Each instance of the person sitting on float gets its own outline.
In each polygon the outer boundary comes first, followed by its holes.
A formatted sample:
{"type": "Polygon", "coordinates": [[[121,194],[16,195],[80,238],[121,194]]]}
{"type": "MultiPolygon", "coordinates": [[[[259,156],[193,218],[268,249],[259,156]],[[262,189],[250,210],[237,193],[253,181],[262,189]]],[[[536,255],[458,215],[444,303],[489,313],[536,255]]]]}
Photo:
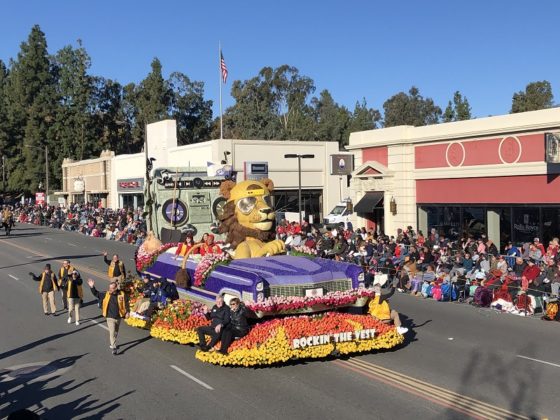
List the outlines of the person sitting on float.
{"type": "Polygon", "coordinates": [[[387,323],[393,322],[396,328],[398,333],[402,335],[408,332],[408,328],[402,326],[399,314],[396,310],[391,310],[389,305],[388,300],[394,293],[398,279],[392,283],[389,291],[384,294],[381,293],[381,284],[376,284],[372,287],[375,294],[373,298],[370,299],[368,306],[368,313],[374,318],[382,322],[387,323]]]}
{"type": "Polygon", "coordinates": [[[179,244],[176,250],[175,255],[175,260],[179,257],[184,257],[189,250],[195,245],[193,237],[190,233],[185,238],[184,242],[179,244]]]}
{"type": "Polygon", "coordinates": [[[200,249],[200,254],[203,256],[210,254],[222,254],[223,252],[219,245],[214,243],[214,235],[212,234],[208,234],[206,241],[202,246],[200,249]]]}

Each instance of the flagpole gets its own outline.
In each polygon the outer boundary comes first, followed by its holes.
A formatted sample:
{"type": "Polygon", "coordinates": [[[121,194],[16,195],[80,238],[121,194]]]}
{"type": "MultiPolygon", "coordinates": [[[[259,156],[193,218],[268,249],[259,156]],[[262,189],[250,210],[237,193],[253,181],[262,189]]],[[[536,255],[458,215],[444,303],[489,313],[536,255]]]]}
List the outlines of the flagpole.
{"type": "Polygon", "coordinates": [[[221,41],[219,41],[219,63],[218,67],[219,73],[219,97],[220,119],[220,139],[223,139],[223,129],[222,108],[222,79],[221,58],[221,41]]]}

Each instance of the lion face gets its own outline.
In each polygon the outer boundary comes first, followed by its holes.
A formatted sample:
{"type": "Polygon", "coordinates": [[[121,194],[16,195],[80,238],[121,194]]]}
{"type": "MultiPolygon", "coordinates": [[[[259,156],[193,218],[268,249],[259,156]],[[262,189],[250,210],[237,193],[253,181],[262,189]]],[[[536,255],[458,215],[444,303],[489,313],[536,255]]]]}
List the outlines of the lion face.
{"type": "Polygon", "coordinates": [[[265,242],[273,241],[275,237],[274,225],[275,221],[275,213],[271,206],[271,194],[274,189],[274,185],[270,179],[264,179],[259,181],[249,180],[243,181],[237,184],[229,180],[222,183],[220,187],[221,194],[227,201],[220,216],[219,232],[227,234],[227,240],[231,245],[233,249],[250,237],[265,242]]]}
{"type": "Polygon", "coordinates": [[[267,231],[271,230],[275,219],[275,214],[271,207],[269,194],[261,196],[250,196],[235,200],[236,212],[238,221],[242,226],[263,231],[267,231]]]}

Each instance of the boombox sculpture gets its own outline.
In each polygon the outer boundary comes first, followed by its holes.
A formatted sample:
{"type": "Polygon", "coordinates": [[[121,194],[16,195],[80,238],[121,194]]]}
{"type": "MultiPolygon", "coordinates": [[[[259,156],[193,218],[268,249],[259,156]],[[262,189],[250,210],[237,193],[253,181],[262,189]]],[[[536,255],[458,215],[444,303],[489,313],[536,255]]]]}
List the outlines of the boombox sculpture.
{"type": "Polygon", "coordinates": [[[226,199],[220,195],[220,186],[227,179],[222,176],[207,176],[206,168],[158,168],[153,171],[152,191],[154,216],[152,229],[163,242],[177,242],[181,240],[181,235],[187,231],[191,232],[196,240],[200,239],[203,233],[212,231],[217,224],[222,210],[226,203],[226,199]]]}

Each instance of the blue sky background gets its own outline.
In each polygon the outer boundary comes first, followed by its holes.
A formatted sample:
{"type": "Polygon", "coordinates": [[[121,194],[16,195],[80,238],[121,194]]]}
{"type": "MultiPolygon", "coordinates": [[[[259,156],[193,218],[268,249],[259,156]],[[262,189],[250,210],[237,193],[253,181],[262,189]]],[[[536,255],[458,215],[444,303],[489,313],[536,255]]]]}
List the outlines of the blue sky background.
{"type": "Polygon", "coordinates": [[[369,106],[382,110],[382,103],[391,96],[415,85],[425,97],[432,97],[443,110],[456,89],[469,98],[474,117],[504,114],[510,110],[512,93],[524,89],[528,82],[543,80],[551,81],[556,103],[560,103],[560,45],[558,33],[560,2],[549,0],[531,2],[514,0],[426,1],[270,1],[137,1],[28,0],[3,2],[0,30],[0,59],[6,61],[17,56],[21,42],[26,40],[32,26],[37,23],[46,34],[50,53],[81,39],[92,60],[90,73],[114,79],[124,84],[142,80],[150,70],[150,63],[156,55],[162,63],[165,78],[173,71],[181,71],[194,80],[205,81],[205,98],[214,100],[215,116],[218,111],[218,41],[222,42],[223,52],[229,71],[229,79],[224,88],[224,107],[234,104],[229,92],[232,80],[253,78],[262,67],[290,64],[315,81],[317,96],[322,89],[328,89],[338,103],[353,109],[355,102],[365,97],[369,106]]]}

